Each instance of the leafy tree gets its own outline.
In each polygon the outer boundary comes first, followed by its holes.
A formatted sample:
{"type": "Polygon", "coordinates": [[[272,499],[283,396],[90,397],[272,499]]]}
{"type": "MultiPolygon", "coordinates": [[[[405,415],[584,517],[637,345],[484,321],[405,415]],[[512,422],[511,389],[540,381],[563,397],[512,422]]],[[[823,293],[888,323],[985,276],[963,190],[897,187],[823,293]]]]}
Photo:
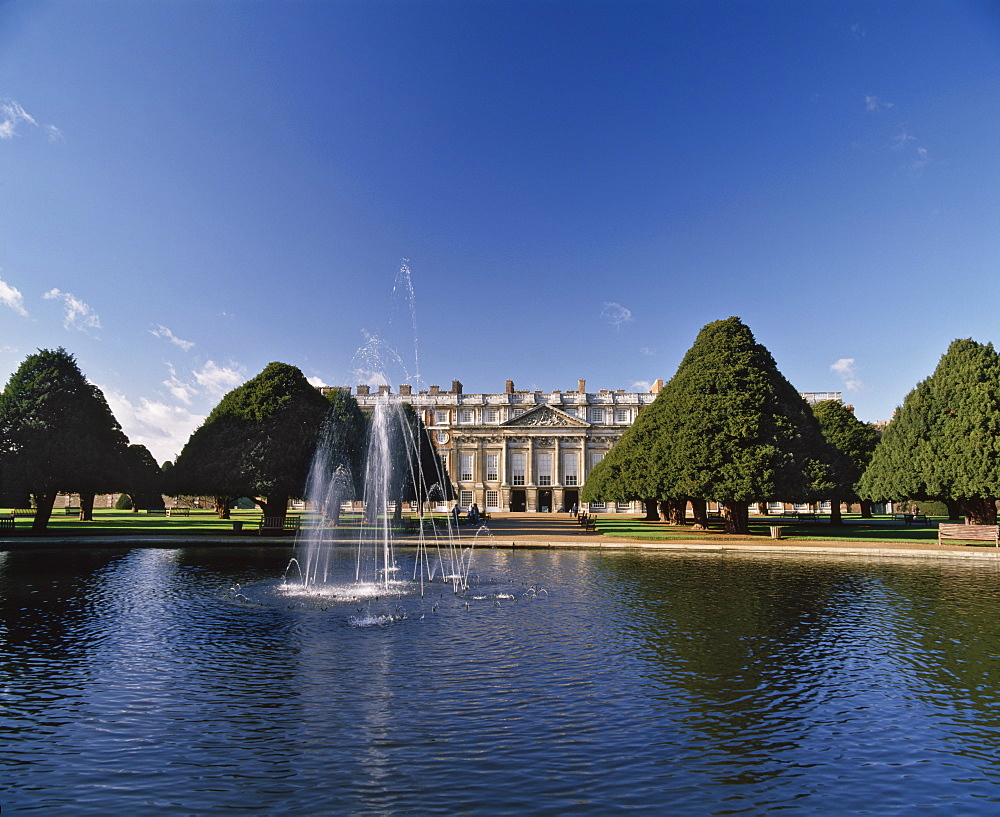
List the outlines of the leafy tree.
{"type": "Polygon", "coordinates": [[[831,524],[841,524],[841,502],[862,502],[862,516],[870,516],[870,503],[857,495],[856,485],[868,464],[879,441],[879,434],[873,425],[859,421],[850,408],[835,400],[820,401],[813,406],[813,412],[819,422],[824,436],[838,454],[832,463],[831,478],[835,486],[831,496],[831,524]]]}
{"type": "Polygon", "coordinates": [[[123,495],[128,497],[130,509],[136,513],[141,508],[163,508],[161,469],[151,453],[144,445],[129,445],[125,453],[123,495]]]}
{"type": "MultiPolygon", "coordinates": [[[[454,491],[442,462],[435,449],[425,426],[410,404],[404,403],[386,405],[385,413],[377,416],[375,411],[369,418],[369,423],[376,424],[376,428],[370,431],[366,454],[365,471],[371,473],[378,465],[376,458],[387,455],[388,500],[395,503],[394,518],[398,523],[401,519],[403,502],[419,504],[436,499],[449,500],[454,498],[454,491]],[[374,433],[378,433],[377,423],[384,423],[386,449],[384,453],[372,438],[374,433]]],[[[369,506],[366,510],[370,519],[379,509],[369,506]]]]}
{"type": "Polygon", "coordinates": [[[61,348],[54,350],[41,350],[26,358],[0,395],[0,478],[8,490],[29,491],[33,496],[36,509],[32,530],[45,531],[57,492],[78,492],[81,496],[81,507],[85,519],[91,517],[95,492],[115,489],[121,480],[127,440],[100,390],[85,379],[72,355],[61,348]]]}
{"type": "Polygon", "coordinates": [[[682,361],[677,372],[649,407],[644,409],[613,450],[624,448],[608,468],[618,463],[625,496],[675,501],[690,498],[697,509],[708,498],[722,502],[727,532],[748,534],[748,501],[811,499],[828,493],[832,486],[828,475],[832,454],[807,403],[779,372],[771,356],[738,318],[733,317],[705,325],[682,361]]]}
{"type": "Polygon", "coordinates": [[[222,506],[229,508],[229,498],[243,496],[252,497],[266,516],[284,518],[289,498],[302,498],[321,426],[331,406],[295,366],[271,362],[259,375],[225,395],[203,424],[194,432],[170,471],[171,492],[202,494],[223,498],[222,506]]]}
{"type": "Polygon", "coordinates": [[[344,501],[353,500],[361,495],[362,489],[365,442],[368,427],[364,413],[348,391],[331,390],[325,394],[330,406],[321,428],[308,486],[309,498],[316,506],[334,525],[339,523],[341,506],[344,501]]]}
{"type": "Polygon", "coordinates": [[[969,339],[959,339],[952,342],[933,373],[910,392],[886,429],[858,486],[860,494],[874,500],[940,500],[948,503],[957,501],[971,524],[996,524],[996,498],[1000,493],[1000,358],[991,344],[981,344],[969,339]]]}

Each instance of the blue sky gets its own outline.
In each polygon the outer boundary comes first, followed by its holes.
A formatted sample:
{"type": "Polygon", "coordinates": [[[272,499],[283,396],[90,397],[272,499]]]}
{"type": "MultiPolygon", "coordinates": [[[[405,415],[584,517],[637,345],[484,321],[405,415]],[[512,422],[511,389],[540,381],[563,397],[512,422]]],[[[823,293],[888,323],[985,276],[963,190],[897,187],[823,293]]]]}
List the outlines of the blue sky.
{"type": "Polygon", "coordinates": [[[357,385],[373,369],[420,387],[461,379],[467,392],[500,391],[507,377],[523,388],[640,388],[671,375],[703,324],[738,314],[800,391],[841,391],[863,420],[886,419],[957,336],[996,342],[1000,242],[1000,15],[995,4],[950,2],[495,2],[484,0],[321,2],[75,1],[0,3],[0,380],[37,348],[66,347],[105,393],[130,438],[171,459],[223,393],[277,360],[297,365],[316,383],[357,385]],[[402,362],[375,365],[357,350],[367,344],[395,347],[402,362]]]}

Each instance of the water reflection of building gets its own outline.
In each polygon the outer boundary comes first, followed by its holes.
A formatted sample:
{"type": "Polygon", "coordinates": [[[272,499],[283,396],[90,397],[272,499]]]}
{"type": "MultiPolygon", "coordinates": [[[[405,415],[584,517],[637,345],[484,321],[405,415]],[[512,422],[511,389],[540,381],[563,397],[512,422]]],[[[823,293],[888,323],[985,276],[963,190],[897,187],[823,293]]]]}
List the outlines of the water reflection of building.
{"type": "MultiPolygon", "coordinates": [[[[414,394],[410,385],[399,386],[398,397],[413,406],[425,424],[458,493],[458,504],[464,509],[475,502],[482,510],[548,512],[567,510],[579,502],[580,490],[593,467],[606,455],[643,408],[654,400],[664,383],[658,378],[648,392],[627,392],[623,389],[587,392],[585,380],[580,380],[575,390],[545,392],[519,390],[507,379],[504,393],[464,394],[462,384],[456,379],[448,392],[434,386],[414,394]]],[[[357,386],[355,397],[363,410],[371,410],[380,397],[392,393],[391,386],[357,386]]],[[[641,511],[640,503],[590,503],[590,509],[608,513],[641,511]]],[[[841,398],[839,393],[803,393],[807,401],[841,398]]]]}

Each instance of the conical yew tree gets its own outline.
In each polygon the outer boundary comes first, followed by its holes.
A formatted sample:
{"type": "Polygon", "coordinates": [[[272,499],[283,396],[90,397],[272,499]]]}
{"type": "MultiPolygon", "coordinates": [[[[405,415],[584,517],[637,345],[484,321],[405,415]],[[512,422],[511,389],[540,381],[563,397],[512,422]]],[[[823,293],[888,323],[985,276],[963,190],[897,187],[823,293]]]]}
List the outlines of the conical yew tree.
{"type": "Polygon", "coordinates": [[[747,504],[752,501],[809,499],[827,495],[832,486],[827,476],[833,455],[808,405],[778,370],[770,354],[738,318],[732,317],[705,325],[680,364],[677,372],[651,405],[644,409],[612,452],[620,470],[616,477],[635,496],[665,500],[688,498],[717,500],[723,504],[727,533],[749,534],[747,504]]]}
{"type": "Polygon", "coordinates": [[[1000,358],[991,344],[981,344],[971,339],[960,339],[952,342],[933,373],[910,392],[886,429],[858,486],[860,494],[874,500],[933,499],[959,503],[970,524],[996,524],[996,497],[1000,496],[1000,358]]]}
{"type": "Polygon", "coordinates": [[[87,381],[71,354],[60,348],[55,350],[42,350],[28,356],[11,378],[0,396],[0,478],[6,490],[30,492],[37,507],[32,530],[45,531],[57,492],[79,492],[85,519],[92,511],[94,493],[118,488],[123,479],[124,462],[128,441],[100,389],[87,381]]]}
{"type": "Polygon", "coordinates": [[[203,424],[194,432],[170,471],[171,492],[194,493],[223,497],[251,497],[268,517],[285,517],[289,498],[302,498],[320,429],[331,405],[296,367],[281,363],[271,363],[257,376],[225,395],[203,424]]]}

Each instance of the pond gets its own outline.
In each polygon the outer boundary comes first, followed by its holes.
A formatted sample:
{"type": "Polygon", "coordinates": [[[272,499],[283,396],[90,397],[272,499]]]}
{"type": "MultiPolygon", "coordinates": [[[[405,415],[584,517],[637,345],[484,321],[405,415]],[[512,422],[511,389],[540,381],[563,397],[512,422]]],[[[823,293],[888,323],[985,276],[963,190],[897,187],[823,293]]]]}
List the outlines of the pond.
{"type": "Polygon", "coordinates": [[[0,552],[0,805],[5,813],[126,814],[225,813],[342,814],[601,814],[629,809],[689,814],[858,812],[938,808],[952,814],[995,813],[999,807],[1000,577],[994,563],[488,549],[476,550],[469,590],[457,595],[441,581],[393,599],[328,602],[279,592],[291,549],[281,548],[92,549],[0,552]]]}

